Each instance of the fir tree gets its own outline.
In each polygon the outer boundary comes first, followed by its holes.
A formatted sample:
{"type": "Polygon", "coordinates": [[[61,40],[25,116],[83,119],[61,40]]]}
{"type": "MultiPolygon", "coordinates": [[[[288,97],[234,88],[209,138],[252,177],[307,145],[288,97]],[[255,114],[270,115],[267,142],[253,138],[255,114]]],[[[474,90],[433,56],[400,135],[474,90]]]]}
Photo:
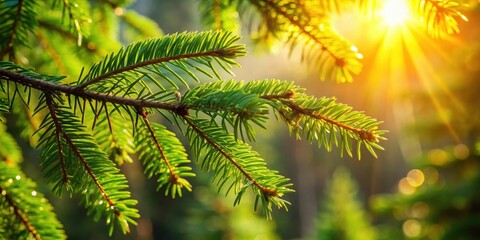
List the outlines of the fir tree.
{"type": "Polygon", "coordinates": [[[325,198],[322,202],[321,210],[318,212],[316,239],[333,239],[337,240],[346,239],[351,240],[372,239],[376,239],[376,230],[369,224],[369,220],[366,212],[358,199],[358,187],[346,169],[340,167],[335,170],[327,187],[325,198]]]}

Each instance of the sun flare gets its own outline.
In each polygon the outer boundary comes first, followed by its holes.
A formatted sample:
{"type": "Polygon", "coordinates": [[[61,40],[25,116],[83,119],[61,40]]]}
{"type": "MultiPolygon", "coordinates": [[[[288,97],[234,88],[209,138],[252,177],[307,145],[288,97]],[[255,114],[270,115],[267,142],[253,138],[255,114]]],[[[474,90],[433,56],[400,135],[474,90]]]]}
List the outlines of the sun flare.
{"type": "Polygon", "coordinates": [[[385,24],[392,27],[403,25],[407,21],[410,16],[410,11],[408,3],[404,0],[387,0],[384,4],[382,10],[381,8],[380,14],[385,24]]]}

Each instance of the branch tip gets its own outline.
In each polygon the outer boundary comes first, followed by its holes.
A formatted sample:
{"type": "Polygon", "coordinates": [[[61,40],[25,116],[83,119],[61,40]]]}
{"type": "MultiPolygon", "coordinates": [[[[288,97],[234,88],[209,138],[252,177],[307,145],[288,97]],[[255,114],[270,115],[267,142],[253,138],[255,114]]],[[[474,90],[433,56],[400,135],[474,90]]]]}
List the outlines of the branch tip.
{"type": "Polygon", "coordinates": [[[370,142],[378,142],[379,140],[376,134],[370,131],[364,130],[359,130],[357,133],[359,137],[363,140],[370,142]]]}

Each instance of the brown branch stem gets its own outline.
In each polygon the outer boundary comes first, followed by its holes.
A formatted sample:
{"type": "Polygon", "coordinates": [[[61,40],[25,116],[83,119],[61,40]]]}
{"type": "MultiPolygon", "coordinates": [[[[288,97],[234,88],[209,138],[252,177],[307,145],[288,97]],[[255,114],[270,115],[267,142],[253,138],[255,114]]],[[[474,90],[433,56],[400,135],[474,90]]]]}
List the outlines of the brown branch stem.
{"type": "Polygon", "coordinates": [[[325,116],[319,114],[314,111],[303,108],[295,103],[291,101],[287,101],[287,106],[291,108],[293,110],[303,115],[306,115],[313,118],[324,121],[331,124],[343,129],[353,132],[358,135],[360,139],[371,142],[376,142],[378,141],[377,137],[373,132],[366,130],[356,128],[342,123],[329,118],[325,116]]]}
{"type": "Polygon", "coordinates": [[[15,204],[15,202],[5,189],[2,188],[2,186],[0,186],[0,192],[6,192],[6,194],[4,194],[4,196],[7,201],[9,206],[12,207],[15,214],[20,219],[22,223],[28,230],[34,238],[34,239],[39,240],[41,239],[40,235],[38,234],[36,230],[30,223],[27,218],[23,213],[21,209],[15,204]]]}
{"type": "MultiPolygon", "coordinates": [[[[264,95],[259,97],[267,100],[285,100],[281,102],[283,102],[291,109],[296,112],[313,118],[327,122],[340,128],[342,128],[355,133],[361,138],[359,139],[365,140],[370,142],[374,142],[378,141],[377,136],[373,132],[366,130],[360,129],[350,126],[344,124],[327,117],[319,114],[312,110],[306,109],[302,107],[290,100],[295,94],[293,91],[289,90],[282,94],[270,95],[264,95]]],[[[283,111],[279,110],[279,113],[283,116],[285,120],[290,121],[283,111]]],[[[293,124],[292,122],[289,123],[293,124]]]]}
{"type": "Polygon", "coordinates": [[[56,115],[55,109],[54,109],[52,97],[48,94],[46,94],[46,99],[50,115],[52,116],[52,119],[56,129],[55,131],[56,139],[58,146],[59,159],[60,161],[62,173],[62,181],[65,185],[68,181],[68,175],[66,169],[64,157],[62,147],[61,134],[60,130],[62,129],[61,125],[56,115]]]}
{"type": "MultiPolygon", "coordinates": [[[[324,43],[322,43],[318,37],[314,35],[311,31],[306,30],[307,26],[307,25],[302,23],[298,20],[297,20],[292,16],[282,9],[277,5],[273,2],[270,0],[265,0],[262,2],[264,2],[278,13],[279,13],[294,25],[298,27],[300,30],[302,32],[307,36],[313,40],[322,47],[322,50],[326,52],[337,61],[340,61],[342,58],[337,57],[331,50],[326,47],[324,43]]],[[[258,7],[260,5],[255,1],[249,1],[251,2],[258,7]]]]}
{"type": "Polygon", "coordinates": [[[157,149],[159,150],[161,157],[164,161],[168,169],[170,174],[170,179],[173,181],[174,185],[179,177],[174,171],[166,155],[165,154],[163,149],[158,140],[158,139],[155,134],[147,117],[147,116],[146,112],[142,109],[138,109],[137,112],[141,115],[150,134],[155,143],[157,149]]]}
{"type": "Polygon", "coordinates": [[[232,54],[223,49],[215,50],[203,52],[187,54],[183,54],[167,57],[153,59],[146,61],[141,62],[116,69],[99,76],[81,84],[76,86],[74,89],[79,90],[83,89],[89,85],[93,84],[102,80],[121,73],[133,70],[137,68],[144,67],[150,65],[162,63],[172,61],[183,59],[187,59],[206,56],[219,56],[227,54],[232,54]]]}
{"type": "Polygon", "coordinates": [[[59,93],[63,93],[67,95],[72,95],[86,99],[123,105],[130,106],[137,108],[152,108],[163,109],[173,111],[177,111],[183,107],[179,103],[169,103],[144,99],[136,99],[116,96],[112,95],[88,90],[82,89],[76,89],[75,87],[67,85],[50,82],[44,80],[38,79],[19,73],[0,68],[0,78],[18,83],[44,92],[59,93]]]}
{"type": "Polygon", "coordinates": [[[14,21],[12,25],[12,33],[9,38],[5,48],[1,54],[0,55],[0,59],[4,59],[3,58],[6,54],[10,52],[10,54],[12,53],[13,43],[16,34],[16,30],[18,26],[21,16],[22,9],[24,5],[24,0],[19,0],[18,2],[18,6],[16,16],[14,21]]]}
{"type": "MultiPolygon", "coordinates": [[[[114,212],[116,216],[120,216],[121,213],[115,208],[115,204],[109,197],[93,172],[93,171],[87,162],[82,154],[78,149],[68,134],[62,129],[61,123],[56,114],[54,103],[52,97],[49,93],[45,93],[46,99],[46,103],[49,109],[52,119],[54,122],[56,127],[56,131],[61,133],[61,134],[71,149],[78,158],[84,167],[86,171],[90,176],[96,186],[99,190],[104,199],[108,202],[109,206],[114,207],[114,212]]],[[[59,154],[63,154],[61,151],[59,154]]]]}
{"type": "Polygon", "coordinates": [[[204,132],[193,122],[186,116],[181,115],[180,117],[185,120],[188,125],[196,132],[209,144],[213,147],[220,153],[246,177],[254,185],[261,191],[264,196],[276,196],[277,192],[273,189],[268,188],[263,186],[247,172],[242,168],[238,162],[219,145],[215,140],[211,138],[204,132]]]}

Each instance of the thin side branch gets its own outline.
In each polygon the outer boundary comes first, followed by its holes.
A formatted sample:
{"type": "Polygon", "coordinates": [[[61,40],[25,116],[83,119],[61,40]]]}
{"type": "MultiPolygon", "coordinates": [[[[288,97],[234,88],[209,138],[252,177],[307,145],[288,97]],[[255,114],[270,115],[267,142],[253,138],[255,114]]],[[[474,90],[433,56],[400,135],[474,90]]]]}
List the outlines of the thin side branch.
{"type": "Polygon", "coordinates": [[[223,49],[219,50],[188,54],[184,54],[168,57],[154,59],[127,66],[113,70],[81,84],[76,86],[74,89],[79,90],[83,89],[89,85],[96,83],[102,80],[121,73],[133,70],[137,68],[143,67],[156,64],[183,59],[188,59],[207,56],[224,56],[231,53],[227,52],[223,49]]]}
{"type": "MultiPolygon", "coordinates": [[[[311,32],[313,31],[308,31],[307,29],[307,25],[306,25],[302,23],[297,19],[290,15],[283,9],[270,0],[266,0],[262,1],[265,2],[269,7],[273,9],[287,19],[293,25],[299,28],[300,31],[311,39],[316,43],[322,46],[322,50],[326,52],[332,57],[335,59],[335,63],[342,63],[343,59],[338,57],[320,41],[320,39],[311,32]]],[[[258,7],[259,4],[255,1],[250,1],[250,2],[258,7]]]]}
{"type": "Polygon", "coordinates": [[[195,125],[195,123],[191,121],[188,117],[184,115],[180,115],[181,118],[185,120],[190,127],[196,132],[206,141],[212,146],[221,154],[244,175],[247,179],[251,181],[251,183],[257,187],[268,200],[267,196],[277,196],[278,194],[276,190],[275,189],[271,189],[263,186],[247,172],[240,165],[233,157],[229,154],[213,139],[208,136],[208,135],[195,125]]]}
{"type": "Polygon", "coordinates": [[[294,95],[293,91],[288,90],[285,93],[276,95],[268,95],[260,96],[260,98],[268,100],[284,100],[288,107],[297,112],[304,115],[320,120],[324,121],[336,126],[350,131],[356,134],[363,140],[371,142],[378,142],[378,138],[373,132],[365,130],[352,127],[319,114],[312,110],[307,109],[303,108],[297,104],[290,100],[294,95]]]}
{"type": "MultiPolygon", "coordinates": [[[[6,46],[4,50],[0,55],[0,59],[4,59],[2,58],[7,54],[8,54],[12,55],[13,51],[13,42],[15,38],[15,35],[18,24],[21,18],[21,15],[22,9],[24,5],[24,0],[19,0],[18,3],[17,13],[13,24],[12,27],[12,33],[9,38],[6,46]]],[[[12,58],[12,56],[9,57],[12,58]]]]}
{"type": "Polygon", "coordinates": [[[60,160],[62,175],[62,181],[65,185],[68,181],[68,175],[66,169],[65,162],[63,154],[61,137],[61,133],[58,129],[62,129],[61,126],[60,122],[59,122],[54,109],[53,106],[53,101],[51,96],[47,94],[46,93],[46,98],[49,111],[56,129],[55,132],[56,136],[56,140],[58,144],[59,160],[60,160]]]}
{"type": "MultiPolygon", "coordinates": [[[[13,210],[14,214],[20,219],[22,223],[26,228],[30,232],[34,239],[38,240],[42,239],[41,238],[34,227],[31,225],[27,218],[22,212],[20,208],[16,205],[14,200],[12,198],[7,192],[5,195],[3,195],[7,201],[9,206],[14,209],[13,210]]],[[[7,191],[0,186],[0,192],[5,192],[7,191]]]]}
{"type": "Polygon", "coordinates": [[[120,216],[121,214],[115,206],[115,203],[112,201],[103,188],[87,162],[82,154],[77,148],[68,134],[64,131],[58,118],[56,114],[55,109],[54,103],[51,94],[45,93],[47,105],[51,114],[52,119],[55,123],[57,132],[60,132],[67,143],[81,162],[87,172],[90,176],[94,183],[96,185],[104,199],[108,202],[109,206],[114,208],[114,212],[116,216],[120,216]]]}
{"type": "Polygon", "coordinates": [[[155,143],[157,149],[159,150],[161,157],[164,161],[169,171],[170,175],[170,179],[174,184],[177,183],[179,176],[174,172],[172,167],[167,157],[164,152],[164,151],[157,138],[155,134],[147,117],[147,116],[146,112],[142,109],[138,109],[137,112],[141,115],[150,134],[155,143]]]}
{"type": "Polygon", "coordinates": [[[297,112],[304,115],[327,122],[340,128],[342,128],[350,131],[355,133],[356,134],[360,137],[360,139],[370,142],[378,142],[378,138],[377,137],[373,132],[365,130],[352,127],[319,114],[314,111],[302,108],[302,107],[291,101],[288,101],[288,107],[297,112]]]}

